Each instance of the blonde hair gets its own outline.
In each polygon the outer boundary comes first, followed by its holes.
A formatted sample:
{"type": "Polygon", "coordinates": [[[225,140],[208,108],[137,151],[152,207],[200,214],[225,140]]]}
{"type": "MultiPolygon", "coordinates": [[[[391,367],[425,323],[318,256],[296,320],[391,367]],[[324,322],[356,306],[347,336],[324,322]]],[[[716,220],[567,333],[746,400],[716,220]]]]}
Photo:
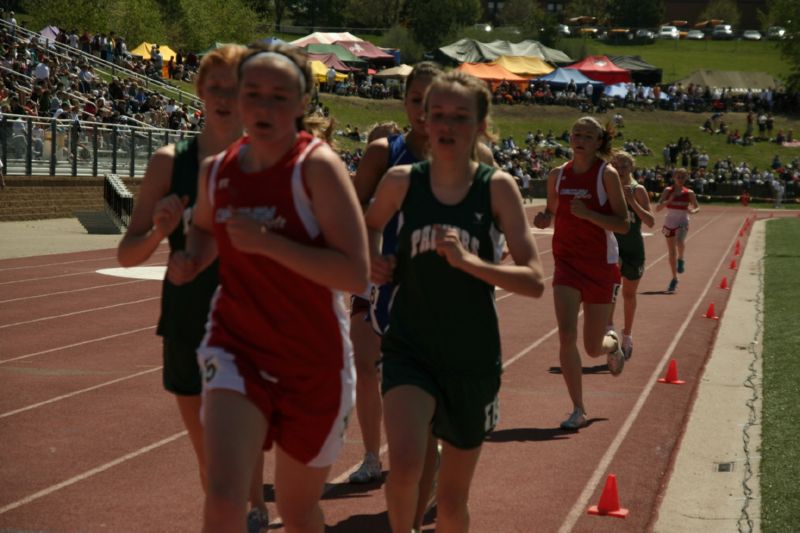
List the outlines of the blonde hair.
{"type": "Polygon", "coordinates": [[[199,91],[211,69],[218,66],[237,67],[246,50],[246,47],[236,44],[229,44],[216,49],[204,55],[200,63],[195,81],[195,88],[199,91]]]}
{"type": "MultiPolygon", "coordinates": [[[[635,167],[635,159],[633,155],[626,151],[621,149],[613,150],[611,159],[613,164],[613,160],[619,158],[625,160],[629,165],[632,171],[635,167]]],[[[631,171],[630,178],[630,182],[635,183],[636,181],[631,171]]]]}
{"type": "Polygon", "coordinates": [[[369,129],[367,136],[367,144],[377,139],[391,136],[399,133],[402,131],[399,126],[395,121],[383,121],[372,125],[369,129]]]}
{"type": "Polygon", "coordinates": [[[596,129],[600,135],[601,145],[597,152],[601,159],[608,160],[612,155],[612,143],[615,132],[613,126],[608,122],[605,127],[601,125],[599,121],[593,117],[589,116],[584,116],[575,121],[572,127],[572,129],[579,125],[590,126],[596,129]]]}

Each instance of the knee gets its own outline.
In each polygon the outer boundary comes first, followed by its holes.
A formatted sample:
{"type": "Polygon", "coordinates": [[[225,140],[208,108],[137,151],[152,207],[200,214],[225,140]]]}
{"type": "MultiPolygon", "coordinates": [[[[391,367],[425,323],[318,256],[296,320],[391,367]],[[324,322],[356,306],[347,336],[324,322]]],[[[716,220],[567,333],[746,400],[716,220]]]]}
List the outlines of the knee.
{"type": "Polygon", "coordinates": [[[395,449],[395,452],[391,453],[390,459],[391,467],[387,478],[392,484],[404,486],[416,486],[421,479],[424,466],[424,454],[418,453],[408,447],[403,447],[399,450],[395,449]]]}
{"type": "Polygon", "coordinates": [[[453,495],[443,494],[441,493],[437,495],[437,515],[441,521],[443,519],[448,523],[452,524],[457,523],[468,524],[469,520],[469,515],[467,503],[463,498],[454,497],[453,495]]]}
{"type": "Polygon", "coordinates": [[[559,338],[561,349],[575,346],[577,342],[578,335],[577,328],[559,328],[559,338]]]}
{"type": "Polygon", "coordinates": [[[283,526],[287,531],[305,531],[310,530],[312,525],[321,521],[322,517],[322,512],[317,501],[310,505],[306,505],[288,504],[288,502],[281,502],[279,498],[277,504],[279,510],[283,526]]]}

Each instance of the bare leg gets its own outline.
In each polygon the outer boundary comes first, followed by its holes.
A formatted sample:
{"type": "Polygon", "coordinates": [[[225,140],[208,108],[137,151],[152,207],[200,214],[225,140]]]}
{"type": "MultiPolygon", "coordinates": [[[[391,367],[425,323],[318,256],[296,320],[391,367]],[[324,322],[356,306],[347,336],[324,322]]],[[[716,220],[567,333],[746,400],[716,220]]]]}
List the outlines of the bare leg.
{"type": "Polygon", "coordinates": [[[675,237],[667,237],[666,241],[669,254],[669,264],[672,276],[671,280],[672,279],[677,279],[677,262],[676,241],[675,237]]]}
{"type": "Polygon", "coordinates": [[[424,516],[433,495],[434,483],[437,474],[436,469],[438,440],[429,432],[428,439],[426,447],[424,464],[422,474],[419,483],[417,507],[415,513],[414,528],[418,530],[422,530],[424,516]]]}
{"type": "Polygon", "coordinates": [[[574,407],[585,411],[582,396],[582,368],[580,355],[577,345],[577,326],[580,301],[580,292],[574,288],[562,285],[557,285],[553,287],[556,317],[558,325],[560,346],[559,351],[559,359],[562,372],[568,391],[574,407]]]}
{"type": "Polygon", "coordinates": [[[357,378],[356,385],[356,411],[364,444],[365,452],[374,454],[378,458],[380,449],[382,406],[378,376],[377,363],[380,356],[380,338],[364,319],[364,314],[360,313],[352,317],[350,334],[353,345],[357,378]]]}
{"type": "Polygon", "coordinates": [[[623,278],[622,291],[624,303],[624,324],[623,335],[631,335],[637,304],[637,291],[640,280],[629,280],[623,278]]]}
{"type": "Polygon", "coordinates": [[[263,479],[264,457],[263,450],[260,450],[257,455],[257,462],[252,474],[249,499],[251,508],[256,508],[266,512],[267,508],[265,503],[263,489],[263,479]]]}
{"type": "Polygon", "coordinates": [[[324,518],[319,502],[331,467],[318,468],[308,466],[296,460],[280,447],[276,447],[276,469],[275,478],[277,507],[282,519],[285,530],[289,533],[322,533],[324,529],[324,518]]]}
{"type": "Polygon", "coordinates": [[[468,508],[468,502],[470,486],[482,447],[466,450],[458,449],[447,443],[443,443],[443,449],[437,496],[437,532],[448,533],[459,533],[468,531],[470,523],[468,508]]]}
{"type": "Polygon", "coordinates": [[[205,429],[204,436],[208,481],[208,487],[204,510],[204,533],[240,533],[246,529],[246,502],[250,489],[255,468],[267,430],[267,424],[260,410],[244,396],[236,392],[225,390],[212,390],[206,394],[204,404],[204,417],[205,429]]]}
{"type": "Polygon", "coordinates": [[[589,304],[583,303],[584,315],[584,347],[587,353],[591,357],[599,357],[607,354],[616,347],[616,342],[606,335],[606,327],[608,320],[608,316],[612,308],[612,304],[589,304]]]}
{"type": "Polygon", "coordinates": [[[175,396],[181,417],[188,433],[189,438],[197,458],[199,472],[201,483],[204,493],[207,491],[207,479],[204,455],[203,434],[203,428],[200,416],[200,411],[202,403],[202,399],[201,395],[192,395],[188,396],[180,395],[175,396]]]}
{"type": "Polygon", "coordinates": [[[419,494],[419,486],[425,462],[426,449],[429,439],[431,421],[435,406],[435,399],[429,394],[416,386],[402,385],[391,389],[384,395],[384,407],[386,431],[389,449],[390,469],[385,488],[390,525],[394,532],[409,532],[413,526],[419,494]]]}

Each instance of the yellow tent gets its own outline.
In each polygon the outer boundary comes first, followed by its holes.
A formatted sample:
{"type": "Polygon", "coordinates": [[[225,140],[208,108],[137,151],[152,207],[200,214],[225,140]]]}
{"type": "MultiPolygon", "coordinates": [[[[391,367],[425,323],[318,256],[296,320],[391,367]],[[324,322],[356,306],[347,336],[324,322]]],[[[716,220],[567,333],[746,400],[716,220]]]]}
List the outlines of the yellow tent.
{"type": "MultiPolygon", "coordinates": [[[[329,69],[325,64],[317,60],[313,60],[309,63],[311,63],[312,74],[319,83],[327,83],[327,73],[329,69]]],[[[344,74],[337,71],[336,76],[336,81],[343,81],[347,79],[347,75],[344,74]]]]}
{"type": "Polygon", "coordinates": [[[531,78],[539,77],[550,73],[555,69],[540,58],[531,56],[501,56],[489,64],[497,64],[502,66],[509,71],[522,77],[531,78]]]}
{"type": "MultiPolygon", "coordinates": [[[[143,42],[135,48],[129,52],[133,55],[137,55],[142,57],[146,60],[151,60],[151,50],[153,46],[153,43],[143,42]]],[[[166,65],[170,58],[175,58],[176,54],[168,45],[162,44],[158,44],[159,50],[166,65]]]]}

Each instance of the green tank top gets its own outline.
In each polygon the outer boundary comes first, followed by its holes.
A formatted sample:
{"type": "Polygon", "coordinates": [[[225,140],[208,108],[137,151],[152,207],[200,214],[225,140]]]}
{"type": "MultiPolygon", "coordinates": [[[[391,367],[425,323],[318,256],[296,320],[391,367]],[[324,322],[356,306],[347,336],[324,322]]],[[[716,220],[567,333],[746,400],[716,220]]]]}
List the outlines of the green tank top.
{"type": "Polygon", "coordinates": [[[629,230],[626,234],[614,234],[617,240],[619,248],[621,252],[636,253],[640,251],[643,257],[644,251],[644,246],[641,231],[641,226],[642,222],[639,216],[630,206],[626,204],[628,212],[629,230]]]}
{"type": "Polygon", "coordinates": [[[504,238],[495,225],[491,206],[490,181],[495,169],[483,164],[479,166],[470,189],[464,199],[456,205],[446,205],[437,200],[431,189],[430,164],[425,160],[412,166],[408,191],[401,207],[401,219],[395,276],[398,286],[393,298],[388,331],[383,337],[382,350],[385,356],[411,357],[434,372],[452,375],[500,375],[501,369],[499,326],[495,307],[494,286],[453,267],[435,251],[434,225],[452,226],[459,230],[462,243],[467,250],[490,262],[500,262],[504,238]]]}
{"type": "MultiPolygon", "coordinates": [[[[218,284],[218,262],[214,261],[211,265],[188,284],[177,286],[165,279],[162,288],[161,313],[156,334],[173,339],[178,340],[195,347],[199,345],[204,335],[211,298],[218,284]]],[[[189,198],[189,202],[183,214],[183,221],[168,237],[170,253],[186,248],[186,232],[191,222],[192,211],[196,203],[199,166],[197,136],[176,142],[171,181],[170,194],[174,193],[181,197],[185,195],[189,198]]]]}

